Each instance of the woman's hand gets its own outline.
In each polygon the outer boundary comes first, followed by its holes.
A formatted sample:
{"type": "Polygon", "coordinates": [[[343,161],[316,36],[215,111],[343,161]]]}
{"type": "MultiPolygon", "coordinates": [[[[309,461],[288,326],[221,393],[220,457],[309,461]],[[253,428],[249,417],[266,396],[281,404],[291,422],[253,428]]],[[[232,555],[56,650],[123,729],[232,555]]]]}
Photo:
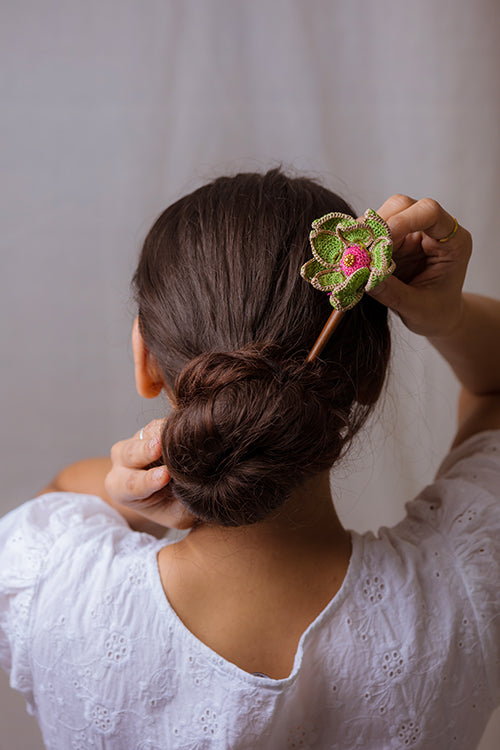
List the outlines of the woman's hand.
{"type": "Polygon", "coordinates": [[[459,226],[453,236],[443,243],[438,240],[448,237],[454,230],[456,220],[435,201],[427,198],[417,201],[402,195],[394,195],[385,202],[378,212],[391,228],[394,245],[393,257],[396,263],[396,273],[370,292],[371,296],[399,314],[406,326],[414,332],[429,337],[447,336],[459,325],[462,314],[462,288],[472,247],[470,232],[459,226]]]}
{"type": "Polygon", "coordinates": [[[167,467],[160,464],[152,468],[147,467],[161,459],[161,432],[163,424],[162,420],[154,420],[131,438],[114,444],[111,451],[112,467],[105,479],[105,489],[114,502],[139,513],[159,525],[180,529],[187,529],[193,525],[195,518],[169,491],[167,487],[170,477],[167,467]]]}

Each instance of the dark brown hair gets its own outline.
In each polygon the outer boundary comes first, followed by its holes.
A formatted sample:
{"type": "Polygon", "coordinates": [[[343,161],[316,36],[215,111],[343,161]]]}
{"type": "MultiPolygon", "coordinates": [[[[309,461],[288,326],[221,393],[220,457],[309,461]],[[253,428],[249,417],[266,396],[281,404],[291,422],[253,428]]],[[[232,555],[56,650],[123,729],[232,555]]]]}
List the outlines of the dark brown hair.
{"type": "Polygon", "coordinates": [[[391,349],[386,309],[367,295],[346,316],[319,360],[306,364],[306,356],[331,311],[327,296],[300,278],[299,268],[311,255],[308,237],[312,221],[333,210],[354,215],[351,208],[338,196],[306,177],[291,178],[277,168],[263,175],[250,173],[220,178],[176,202],[160,215],[146,238],[133,282],[139,309],[139,327],[152,358],[174,400],[174,413],[166,419],[163,435],[163,458],[172,475],[171,489],[193,514],[205,521],[231,526],[255,523],[280,506],[305,479],[332,466],[365,421],[381,389],[391,349]]]}

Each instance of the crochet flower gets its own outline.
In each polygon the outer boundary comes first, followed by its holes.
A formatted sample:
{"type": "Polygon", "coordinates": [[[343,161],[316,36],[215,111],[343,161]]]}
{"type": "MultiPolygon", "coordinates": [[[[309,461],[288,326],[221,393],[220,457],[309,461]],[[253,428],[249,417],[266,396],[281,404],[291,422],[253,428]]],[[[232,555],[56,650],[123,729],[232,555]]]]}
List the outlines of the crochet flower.
{"type": "Polygon", "coordinates": [[[313,222],[310,234],[310,243],[314,257],[302,266],[301,275],[317,289],[329,292],[330,303],[335,309],[343,311],[352,308],[361,298],[364,292],[372,290],[395,270],[395,264],[392,258],[392,240],[389,227],[383,219],[373,210],[369,209],[364,213],[364,220],[358,222],[350,216],[340,213],[330,213],[313,222]]]}

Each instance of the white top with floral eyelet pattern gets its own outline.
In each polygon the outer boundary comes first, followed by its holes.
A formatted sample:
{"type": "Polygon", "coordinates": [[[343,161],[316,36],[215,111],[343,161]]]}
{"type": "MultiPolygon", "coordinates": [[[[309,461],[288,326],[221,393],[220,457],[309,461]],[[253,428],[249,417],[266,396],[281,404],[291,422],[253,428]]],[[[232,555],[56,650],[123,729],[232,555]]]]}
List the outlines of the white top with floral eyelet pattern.
{"type": "Polygon", "coordinates": [[[130,530],[124,520],[99,498],[69,492],[44,495],[14,510],[0,521],[0,664],[10,673],[11,685],[24,695],[30,712],[37,717],[48,750],[89,750],[96,748],[127,750],[292,749],[349,750],[475,748],[500,694],[500,430],[474,436],[446,458],[435,482],[407,506],[407,517],[396,527],[362,535],[353,532],[353,555],[341,590],[302,635],[290,677],[279,680],[248,674],[219,656],[190,633],[172,610],[162,591],[156,556],[165,541],[130,530]]]}

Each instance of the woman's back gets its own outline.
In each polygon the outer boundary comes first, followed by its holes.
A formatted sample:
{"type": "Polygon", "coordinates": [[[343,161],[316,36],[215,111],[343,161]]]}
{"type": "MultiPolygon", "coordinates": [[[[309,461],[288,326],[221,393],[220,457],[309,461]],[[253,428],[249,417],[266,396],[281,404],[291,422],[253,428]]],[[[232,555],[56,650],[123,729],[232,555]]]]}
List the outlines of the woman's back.
{"type": "Polygon", "coordinates": [[[341,526],[334,512],[329,492],[324,493],[328,475],[307,482],[300,495],[287,533],[284,518],[273,524],[221,530],[218,535],[203,528],[191,532],[182,542],[161,549],[158,560],[163,589],[170,603],[187,628],[212,649],[245,671],[263,673],[275,679],[285,678],[291,673],[299,641],[303,633],[333,598],[343,583],[351,555],[351,537],[341,526]],[[310,504],[303,503],[306,496],[311,500],[310,504]]]}

